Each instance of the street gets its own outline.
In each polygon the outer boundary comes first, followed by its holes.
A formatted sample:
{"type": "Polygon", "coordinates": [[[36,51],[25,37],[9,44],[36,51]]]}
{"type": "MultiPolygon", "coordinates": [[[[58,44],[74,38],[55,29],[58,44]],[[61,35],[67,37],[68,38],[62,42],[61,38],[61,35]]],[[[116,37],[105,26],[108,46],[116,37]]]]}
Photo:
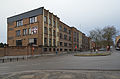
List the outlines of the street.
{"type": "Polygon", "coordinates": [[[33,70],[42,70],[40,69],[45,70],[85,70],[83,69],[88,70],[120,70],[120,51],[115,51],[111,54],[113,55],[106,56],[84,57],[79,56],[75,56],[72,54],[68,54],[60,56],[48,56],[42,57],[31,59],[21,61],[17,62],[10,62],[4,63],[0,63],[0,74],[7,73],[22,71],[33,70]]]}

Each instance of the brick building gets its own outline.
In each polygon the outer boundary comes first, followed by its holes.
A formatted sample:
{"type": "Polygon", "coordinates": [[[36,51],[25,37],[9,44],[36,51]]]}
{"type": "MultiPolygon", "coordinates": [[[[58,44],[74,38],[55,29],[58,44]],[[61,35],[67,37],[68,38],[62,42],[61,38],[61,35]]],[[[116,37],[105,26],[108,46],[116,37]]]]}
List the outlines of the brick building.
{"type": "Polygon", "coordinates": [[[89,42],[88,37],[87,37],[81,32],[74,27],[71,27],[67,25],[61,21],[60,22],[60,18],[55,15],[47,10],[43,8],[45,7],[40,7],[42,8],[35,9],[31,11],[30,11],[17,15],[7,18],[7,27],[8,25],[7,34],[7,44],[10,46],[25,46],[32,45],[37,46],[42,48],[42,51],[46,52],[50,51],[49,52],[57,51],[56,50],[61,52],[66,51],[72,51],[81,50],[81,48],[86,47],[84,48],[89,48],[89,42]]]}

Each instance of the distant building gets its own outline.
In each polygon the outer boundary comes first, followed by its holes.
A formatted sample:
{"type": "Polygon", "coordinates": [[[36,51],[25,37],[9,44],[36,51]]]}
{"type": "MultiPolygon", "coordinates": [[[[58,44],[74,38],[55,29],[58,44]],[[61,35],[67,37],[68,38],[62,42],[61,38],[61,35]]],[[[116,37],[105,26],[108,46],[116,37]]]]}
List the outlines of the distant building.
{"type": "Polygon", "coordinates": [[[120,49],[120,35],[116,37],[115,43],[116,47],[119,47],[120,49]]]}
{"type": "Polygon", "coordinates": [[[7,18],[7,27],[8,25],[7,34],[7,44],[9,44],[9,46],[25,46],[32,45],[37,46],[42,48],[42,51],[46,52],[49,51],[61,51],[59,52],[68,51],[74,51],[84,49],[89,49],[89,41],[88,37],[87,37],[81,32],[74,27],[71,27],[67,25],[61,21],[60,22],[60,18],[55,15],[47,10],[43,8],[45,7],[40,7],[42,8],[35,9],[31,11],[30,11],[17,15],[7,18]]]}

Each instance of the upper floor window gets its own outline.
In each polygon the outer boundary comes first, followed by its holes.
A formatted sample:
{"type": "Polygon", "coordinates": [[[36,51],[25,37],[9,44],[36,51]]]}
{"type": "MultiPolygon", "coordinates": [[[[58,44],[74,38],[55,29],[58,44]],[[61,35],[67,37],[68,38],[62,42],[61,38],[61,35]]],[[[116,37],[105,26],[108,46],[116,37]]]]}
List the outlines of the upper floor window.
{"type": "Polygon", "coordinates": [[[47,16],[44,16],[44,22],[47,23],[47,16]]]}
{"type": "Polygon", "coordinates": [[[31,28],[28,29],[30,35],[31,33],[32,35],[32,31],[31,28]]]}
{"type": "Polygon", "coordinates": [[[64,35],[64,39],[67,40],[67,35],[64,35]]]}
{"type": "Polygon", "coordinates": [[[29,21],[30,19],[30,23],[34,23],[37,22],[37,17],[36,16],[34,17],[30,17],[29,21]]]}
{"type": "Polygon", "coordinates": [[[56,24],[55,26],[56,22],[54,21],[53,20],[53,25],[55,28],[56,24]]]}
{"type": "Polygon", "coordinates": [[[56,36],[56,32],[57,31],[53,30],[53,35],[56,36]]]}
{"type": "Polygon", "coordinates": [[[47,27],[44,27],[44,33],[47,34],[48,32],[47,31],[47,27]]]}
{"type": "Polygon", "coordinates": [[[60,33],[60,38],[62,38],[62,33],[60,33]]]}
{"type": "Polygon", "coordinates": [[[49,17],[49,25],[53,24],[52,23],[51,19],[49,17]]]}
{"type": "Polygon", "coordinates": [[[69,34],[71,34],[71,30],[69,30],[69,34]]]}
{"type": "Polygon", "coordinates": [[[67,28],[64,28],[64,32],[67,32],[67,28]]]}
{"type": "Polygon", "coordinates": [[[23,29],[23,35],[27,35],[27,29],[23,29]]]}
{"type": "Polygon", "coordinates": [[[22,31],[18,30],[16,32],[16,36],[20,36],[20,32],[22,31]]]}
{"type": "Polygon", "coordinates": [[[16,22],[17,27],[20,26],[24,25],[23,24],[23,20],[20,20],[16,22]]]}
{"type": "Polygon", "coordinates": [[[46,47],[47,45],[47,38],[44,38],[44,43],[46,47]]]}
{"type": "Polygon", "coordinates": [[[59,29],[61,32],[62,30],[62,26],[60,24],[59,29]]]}

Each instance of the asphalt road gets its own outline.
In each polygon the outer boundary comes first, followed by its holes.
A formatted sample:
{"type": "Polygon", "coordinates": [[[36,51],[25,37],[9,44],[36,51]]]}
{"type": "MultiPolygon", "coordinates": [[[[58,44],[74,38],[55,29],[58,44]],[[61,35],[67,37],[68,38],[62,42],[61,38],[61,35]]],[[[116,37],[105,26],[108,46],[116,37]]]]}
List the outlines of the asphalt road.
{"type": "Polygon", "coordinates": [[[89,57],[73,56],[73,54],[69,54],[60,56],[49,56],[41,57],[33,59],[23,60],[25,61],[14,62],[0,63],[0,74],[5,74],[10,73],[23,71],[40,70],[108,70],[112,71],[112,70],[116,71],[120,71],[120,51],[115,51],[111,54],[113,55],[105,56],[101,56],[89,57]]]}

